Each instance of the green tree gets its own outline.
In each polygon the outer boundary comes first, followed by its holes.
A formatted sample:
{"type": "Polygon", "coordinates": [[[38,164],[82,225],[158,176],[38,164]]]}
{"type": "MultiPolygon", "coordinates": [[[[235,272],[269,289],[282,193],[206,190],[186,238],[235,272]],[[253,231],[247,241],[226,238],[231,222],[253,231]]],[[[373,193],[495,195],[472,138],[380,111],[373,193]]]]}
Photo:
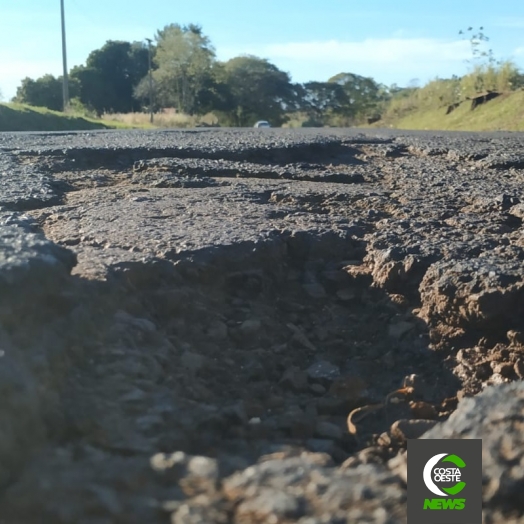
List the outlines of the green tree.
{"type": "Polygon", "coordinates": [[[339,85],[343,90],[347,99],[347,105],[343,112],[347,118],[361,120],[375,115],[381,103],[389,97],[387,87],[379,84],[373,79],[369,77],[365,77],[352,73],[340,73],[329,79],[328,82],[339,85]]]}
{"type": "Polygon", "coordinates": [[[140,42],[131,43],[123,41],[108,41],[103,47],[90,53],[84,66],[76,66],[71,73],[71,77],[77,79],[80,84],[80,99],[83,104],[93,109],[99,114],[106,112],[120,112],[125,113],[139,109],[139,104],[133,96],[133,89],[148,72],[148,48],[140,42]]]}
{"type": "MultiPolygon", "coordinates": [[[[58,111],[63,109],[63,104],[62,77],[55,77],[49,73],[35,80],[28,77],[24,78],[17,90],[14,100],[16,102],[29,104],[30,105],[44,107],[58,111]]],[[[79,89],[78,82],[74,79],[70,79],[69,84],[69,90],[71,98],[77,96],[79,89]]]]}
{"type": "Polygon", "coordinates": [[[218,81],[227,86],[227,99],[228,108],[224,112],[229,122],[237,126],[250,126],[260,119],[269,120],[272,125],[278,126],[287,121],[286,113],[295,110],[298,102],[297,89],[291,82],[288,74],[280,70],[267,60],[252,56],[242,56],[231,59],[223,65],[222,74],[218,81]]]}
{"type": "MultiPolygon", "coordinates": [[[[204,109],[207,92],[213,84],[211,71],[215,58],[215,52],[208,37],[203,34],[201,29],[198,25],[181,26],[177,24],[172,24],[157,32],[156,39],[157,43],[155,56],[154,60],[157,68],[154,72],[155,88],[155,97],[159,105],[165,107],[176,107],[179,111],[190,114],[201,113],[204,109]]],[[[134,94],[144,97],[145,88],[143,84],[134,94]]]]}
{"type": "Polygon", "coordinates": [[[348,100],[344,89],[336,83],[312,81],[304,84],[301,99],[301,109],[309,116],[309,121],[304,124],[308,126],[322,126],[328,124],[333,117],[344,112],[348,105],[348,100]]]}

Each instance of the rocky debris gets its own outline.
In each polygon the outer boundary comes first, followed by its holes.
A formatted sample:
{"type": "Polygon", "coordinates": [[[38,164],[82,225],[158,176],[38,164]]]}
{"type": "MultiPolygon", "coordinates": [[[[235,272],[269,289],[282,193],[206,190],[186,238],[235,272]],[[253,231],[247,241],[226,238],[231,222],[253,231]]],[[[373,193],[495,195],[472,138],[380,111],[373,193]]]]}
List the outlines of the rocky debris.
{"type": "Polygon", "coordinates": [[[324,454],[303,453],[298,456],[285,458],[276,454],[264,458],[262,462],[225,480],[223,487],[225,495],[235,505],[234,522],[285,522],[289,520],[302,523],[316,522],[328,519],[343,522],[401,522],[405,515],[405,492],[397,478],[386,471],[372,465],[364,465],[353,469],[339,470],[332,469],[330,458],[324,454]]]}
{"type": "MultiPolygon", "coordinates": [[[[440,325],[435,331],[454,328],[463,332],[466,336],[470,333],[480,334],[494,340],[505,340],[507,331],[521,326],[524,310],[524,283],[522,279],[522,263],[518,260],[511,262],[486,254],[485,256],[472,260],[456,262],[440,262],[433,265],[427,272],[421,285],[421,297],[423,304],[420,315],[431,326],[440,325]],[[439,316],[438,311],[446,312],[445,319],[439,316]]],[[[437,340],[438,335],[432,332],[432,336],[437,340]]]]}
{"type": "MultiPolygon", "coordinates": [[[[520,498],[524,479],[524,473],[521,466],[523,449],[521,420],[524,409],[524,386],[521,381],[511,384],[490,387],[475,397],[466,399],[460,402],[457,409],[445,423],[437,424],[420,438],[427,439],[482,439],[484,522],[520,522],[522,518],[520,498]]],[[[388,462],[391,470],[407,481],[407,454],[400,454],[388,462]]]]}
{"type": "Polygon", "coordinates": [[[2,152],[0,155],[0,209],[12,211],[22,211],[40,208],[56,204],[60,202],[60,194],[54,186],[52,178],[45,174],[32,169],[28,167],[22,167],[14,161],[11,155],[2,152]]]}
{"type": "Polygon", "coordinates": [[[4,173],[0,215],[0,391],[0,523],[161,522],[405,522],[405,439],[480,436],[489,440],[485,496],[486,522],[516,522],[523,517],[519,501],[518,428],[520,389],[511,383],[524,377],[522,182],[519,135],[401,133],[381,130],[366,135],[354,130],[272,130],[262,135],[251,130],[159,131],[0,135],[1,168],[4,173]]]}

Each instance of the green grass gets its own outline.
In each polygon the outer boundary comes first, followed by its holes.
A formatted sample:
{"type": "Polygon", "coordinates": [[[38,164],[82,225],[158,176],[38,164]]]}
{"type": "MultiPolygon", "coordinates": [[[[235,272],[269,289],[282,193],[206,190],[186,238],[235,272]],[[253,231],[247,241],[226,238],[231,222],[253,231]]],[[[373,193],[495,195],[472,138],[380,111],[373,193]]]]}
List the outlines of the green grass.
{"type": "Polygon", "coordinates": [[[73,114],[66,114],[45,108],[28,106],[29,105],[14,103],[0,103],[0,131],[51,131],[74,130],[112,129],[117,128],[130,128],[131,126],[118,122],[108,122],[73,114]]]}
{"type": "Polygon", "coordinates": [[[414,108],[397,117],[391,117],[373,124],[373,127],[391,127],[401,129],[485,131],[497,131],[501,130],[514,131],[524,131],[524,90],[519,90],[499,97],[479,106],[471,111],[471,101],[466,101],[446,116],[446,107],[422,108],[414,108]]]}

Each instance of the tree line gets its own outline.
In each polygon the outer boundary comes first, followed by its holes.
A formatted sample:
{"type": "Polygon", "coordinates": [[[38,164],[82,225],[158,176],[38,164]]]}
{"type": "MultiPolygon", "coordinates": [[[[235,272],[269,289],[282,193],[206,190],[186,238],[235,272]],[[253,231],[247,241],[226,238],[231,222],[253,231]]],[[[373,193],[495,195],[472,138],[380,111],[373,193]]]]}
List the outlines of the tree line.
{"type": "MultiPolygon", "coordinates": [[[[323,82],[292,83],[290,75],[265,59],[254,56],[239,56],[223,62],[217,60],[214,47],[200,26],[192,24],[185,26],[170,24],[157,32],[151,50],[152,57],[153,111],[169,107],[186,114],[202,115],[213,111],[222,125],[249,126],[259,119],[269,120],[274,126],[283,125],[292,114],[300,113],[305,116],[308,125],[350,125],[378,118],[391,96],[398,90],[394,86],[389,88],[370,78],[351,73],[341,73],[323,82]]],[[[69,73],[69,88],[73,108],[87,110],[98,115],[105,113],[124,113],[150,110],[148,46],[141,42],[110,41],[90,53],[84,65],[74,67],[69,73]]],[[[62,78],[48,74],[36,79],[24,78],[13,101],[62,110],[62,78]]]]}

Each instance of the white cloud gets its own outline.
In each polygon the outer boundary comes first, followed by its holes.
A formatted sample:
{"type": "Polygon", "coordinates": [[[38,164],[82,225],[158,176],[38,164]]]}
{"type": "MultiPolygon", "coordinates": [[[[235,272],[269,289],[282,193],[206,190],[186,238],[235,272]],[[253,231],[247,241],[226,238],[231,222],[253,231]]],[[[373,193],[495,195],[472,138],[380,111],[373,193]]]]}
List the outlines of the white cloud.
{"type": "Polygon", "coordinates": [[[343,60],[364,64],[370,63],[385,65],[397,64],[404,61],[417,62],[429,60],[438,61],[461,61],[470,55],[469,43],[461,41],[450,42],[428,39],[409,39],[394,38],[390,39],[368,39],[361,42],[343,42],[335,40],[327,41],[267,45],[267,51],[273,56],[305,60],[325,60],[336,62],[343,60]]]}
{"type": "Polygon", "coordinates": [[[240,54],[252,54],[266,58],[281,68],[290,72],[295,81],[324,80],[340,72],[351,72],[374,77],[377,81],[404,83],[415,77],[425,80],[437,76],[446,76],[463,73],[466,67],[465,62],[471,55],[470,43],[463,40],[454,41],[422,38],[396,38],[383,39],[368,39],[356,42],[335,40],[323,41],[297,42],[265,45],[242,49],[218,50],[221,59],[227,59],[240,54]]]}

